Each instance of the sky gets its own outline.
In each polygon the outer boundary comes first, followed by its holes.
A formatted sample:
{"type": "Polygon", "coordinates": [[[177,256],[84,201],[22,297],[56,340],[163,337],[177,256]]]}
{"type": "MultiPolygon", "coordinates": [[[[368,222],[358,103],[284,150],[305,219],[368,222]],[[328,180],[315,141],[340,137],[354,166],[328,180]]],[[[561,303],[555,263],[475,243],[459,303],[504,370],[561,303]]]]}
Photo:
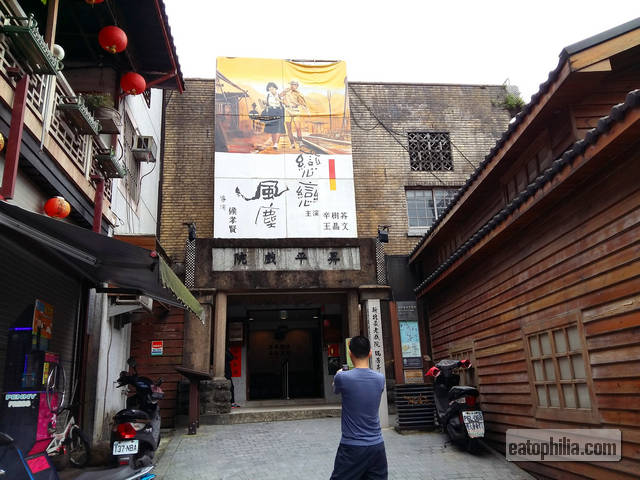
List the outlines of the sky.
{"type": "Polygon", "coordinates": [[[513,0],[509,1],[487,0],[396,0],[390,1],[366,0],[291,0],[287,2],[244,0],[237,1],[201,0],[164,0],[184,78],[214,78],[216,57],[225,56],[307,60],[343,60],[347,62],[347,77],[351,81],[422,83],[502,84],[506,82],[519,88],[523,98],[527,102],[558,63],[558,56],[564,47],[640,16],[640,0],[513,0]]]}

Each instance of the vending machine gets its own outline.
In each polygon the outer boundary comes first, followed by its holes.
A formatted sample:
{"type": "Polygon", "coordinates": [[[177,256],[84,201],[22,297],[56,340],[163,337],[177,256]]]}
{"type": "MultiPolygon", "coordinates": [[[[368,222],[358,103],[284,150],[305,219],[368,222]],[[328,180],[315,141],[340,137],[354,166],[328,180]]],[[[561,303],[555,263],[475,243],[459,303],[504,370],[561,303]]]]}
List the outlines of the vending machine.
{"type": "Polygon", "coordinates": [[[31,327],[15,327],[9,328],[9,336],[4,383],[0,400],[0,430],[14,438],[17,447],[26,454],[30,455],[43,452],[50,442],[55,430],[55,412],[59,394],[51,389],[47,395],[47,385],[51,375],[59,375],[59,354],[39,349],[43,344],[33,332],[31,327]]]}

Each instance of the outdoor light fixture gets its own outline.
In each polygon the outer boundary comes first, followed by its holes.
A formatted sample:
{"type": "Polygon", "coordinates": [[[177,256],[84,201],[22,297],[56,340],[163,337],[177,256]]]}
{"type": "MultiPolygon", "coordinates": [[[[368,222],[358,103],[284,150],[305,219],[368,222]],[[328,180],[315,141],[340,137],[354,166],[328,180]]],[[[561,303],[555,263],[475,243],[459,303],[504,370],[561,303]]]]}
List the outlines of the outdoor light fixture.
{"type": "Polygon", "coordinates": [[[378,241],[381,243],[388,243],[389,241],[389,225],[379,225],[378,228],[378,241]]]}
{"type": "Polygon", "coordinates": [[[287,311],[285,310],[281,310],[280,313],[280,319],[282,320],[286,320],[288,317],[287,311]]]}

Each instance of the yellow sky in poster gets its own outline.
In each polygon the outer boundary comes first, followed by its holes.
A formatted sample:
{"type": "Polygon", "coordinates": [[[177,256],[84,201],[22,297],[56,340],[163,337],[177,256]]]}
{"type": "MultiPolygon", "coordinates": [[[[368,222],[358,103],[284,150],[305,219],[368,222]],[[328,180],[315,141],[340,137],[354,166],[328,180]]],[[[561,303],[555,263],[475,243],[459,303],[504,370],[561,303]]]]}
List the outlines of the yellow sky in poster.
{"type": "Polygon", "coordinates": [[[320,64],[304,64],[278,59],[217,57],[217,71],[235,83],[240,84],[263,85],[270,81],[276,82],[280,88],[286,87],[292,79],[296,79],[302,85],[307,88],[319,88],[343,91],[345,87],[346,69],[346,63],[342,61],[320,64]]]}

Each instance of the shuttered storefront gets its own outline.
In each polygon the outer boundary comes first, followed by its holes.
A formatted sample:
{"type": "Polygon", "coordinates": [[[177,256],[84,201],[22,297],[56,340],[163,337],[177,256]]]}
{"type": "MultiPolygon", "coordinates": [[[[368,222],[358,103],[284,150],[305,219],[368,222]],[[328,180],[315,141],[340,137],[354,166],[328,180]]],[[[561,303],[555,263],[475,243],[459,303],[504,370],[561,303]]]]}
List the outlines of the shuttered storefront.
{"type": "Polygon", "coordinates": [[[78,315],[79,301],[82,289],[80,281],[67,273],[62,272],[59,265],[54,265],[46,260],[52,260],[16,241],[16,237],[9,237],[0,232],[0,390],[5,390],[5,367],[7,360],[7,347],[9,330],[20,322],[20,326],[29,325],[33,315],[36,299],[53,306],[53,322],[52,337],[46,350],[59,354],[61,363],[65,370],[67,379],[67,392],[71,392],[70,388],[71,380],[74,375],[73,364],[75,353],[76,338],[78,334],[78,315]]]}

